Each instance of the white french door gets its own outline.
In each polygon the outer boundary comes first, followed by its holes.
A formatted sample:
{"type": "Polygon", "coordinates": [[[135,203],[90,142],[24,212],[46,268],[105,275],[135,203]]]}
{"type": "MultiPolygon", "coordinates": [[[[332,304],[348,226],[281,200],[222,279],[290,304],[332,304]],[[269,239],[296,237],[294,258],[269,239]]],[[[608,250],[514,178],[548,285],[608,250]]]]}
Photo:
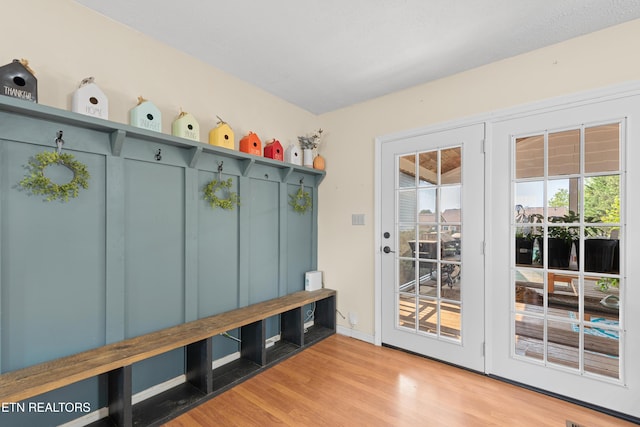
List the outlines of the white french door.
{"type": "Polygon", "coordinates": [[[502,377],[618,412],[639,417],[640,375],[640,257],[640,199],[637,195],[640,174],[640,95],[596,101],[493,122],[490,126],[491,141],[488,157],[490,200],[487,209],[491,237],[488,241],[487,264],[488,271],[487,304],[488,338],[487,373],[502,377]]]}
{"type": "Polygon", "coordinates": [[[477,124],[413,137],[381,144],[381,262],[381,338],[383,343],[479,371],[484,371],[484,257],[483,253],[484,223],[484,157],[483,152],[484,124],[477,124]]]}

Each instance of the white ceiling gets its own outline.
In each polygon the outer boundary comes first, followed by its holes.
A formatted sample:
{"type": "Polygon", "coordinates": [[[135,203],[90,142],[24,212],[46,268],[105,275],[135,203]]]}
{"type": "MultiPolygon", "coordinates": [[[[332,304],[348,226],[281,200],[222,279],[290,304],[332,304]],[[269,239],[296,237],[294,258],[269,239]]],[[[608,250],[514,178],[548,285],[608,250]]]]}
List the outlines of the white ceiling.
{"type": "Polygon", "coordinates": [[[640,0],[260,0],[76,0],[81,4],[229,73],[313,113],[320,114],[506,58],[640,17],[640,0]]]}

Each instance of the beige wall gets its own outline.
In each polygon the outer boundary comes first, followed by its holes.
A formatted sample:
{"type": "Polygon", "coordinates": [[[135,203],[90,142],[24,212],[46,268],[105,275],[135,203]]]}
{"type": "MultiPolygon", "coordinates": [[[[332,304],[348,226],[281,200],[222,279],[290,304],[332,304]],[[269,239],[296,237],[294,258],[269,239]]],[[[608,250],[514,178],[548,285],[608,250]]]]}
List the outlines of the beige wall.
{"type": "Polygon", "coordinates": [[[216,125],[218,115],[228,122],[234,130],[237,141],[250,130],[258,134],[264,142],[275,137],[286,147],[297,140],[297,136],[313,131],[318,120],[316,116],[204,63],[102,16],[70,0],[22,0],[9,7],[4,6],[3,22],[0,28],[0,66],[16,58],[27,58],[38,79],[39,104],[70,110],[71,95],[83,78],[93,75],[98,85],[109,98],[109,120],[122,123],[129,123],[129,110],[137,104],[137,97],[141,95],[155,104],[162,112],[163,132],[170,134],[172,121],[177,117],[181,108],[195,116],[201,127],[201,141],[208,142],[208,131],[216,125]]]}
{"type": "MultiPolygon", "coordinates": [[[[637,51],[640,34],[640,20],[635,21],[370,101],[319,116],[315,116],[238,79],[99,15],[70,0],[23,0],[5,12],[0,32],[0,66],[16,58],[28,58],[39,80],[39,103],[69,110],[71,94],[84,77],[93,76],[110,101],[110,120],[127,124],[129,109],[135,105],[137,96],[142,95],[156,104],[163,112],[163,132],[170,133],[170,124],[181,108],[191,113],[200,121],[203,142],[219,115],[230,123],[238,137],[252,129],[264,140],[276,137],[286,146],[319,126],[326,130],[321,152],[327,159],[327,176],[320,187],[319,244],[319,269],[325,271],[325,285],[338,290],[338,309],[343,313],[357,313],[359,321],[354,330],[356,336],[374,337],[374,266],[376,250],[374,246],[374,139],[379,136],[530,102],[610,85],[640,79],[640,56],[637,51]],[[351,226],[352,213],[363,213],[367,217],[365,226],[351,226]]],[[[348,322],[339,317],[339,325],[349,328],[348,322]]]]}
{"type": "MultiPolygon", "coordinates": [[[[374,235],[374,188],[375,138],[381,136],[537,101],[640,79],[640,57],[637,53],[640,36],[640,19],[631,22],[446,78],[320,116],[321,126],[327,130],[327,140],[321,152],[327,159],[327,175],[320,188],[319,227],[319,268],[325,271],[325,284],[338,290],[338,309],[346,316],[348,312],[358,313],[359,323],[354,329],[354,335],[372,339],[374,333],[375,260],[374,235]],[[351,213],[365,213],[366,226],[351,226],[351,213]]],[[[339,324],[349,329],[349,322],[338,317],[339,324]]]]}

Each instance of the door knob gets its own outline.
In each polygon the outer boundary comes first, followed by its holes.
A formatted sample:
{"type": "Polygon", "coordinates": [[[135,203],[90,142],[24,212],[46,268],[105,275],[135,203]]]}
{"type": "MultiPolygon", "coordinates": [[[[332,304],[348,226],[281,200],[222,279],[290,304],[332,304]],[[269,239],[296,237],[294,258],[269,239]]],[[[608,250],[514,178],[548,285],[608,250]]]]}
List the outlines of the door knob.
{"type": "Polygon", "coordinates": [[[383,249],[383,252],[387,254],[390,253],[395,253],[395,251],[392,251],[389,246],[385,246],[383,249]]]}

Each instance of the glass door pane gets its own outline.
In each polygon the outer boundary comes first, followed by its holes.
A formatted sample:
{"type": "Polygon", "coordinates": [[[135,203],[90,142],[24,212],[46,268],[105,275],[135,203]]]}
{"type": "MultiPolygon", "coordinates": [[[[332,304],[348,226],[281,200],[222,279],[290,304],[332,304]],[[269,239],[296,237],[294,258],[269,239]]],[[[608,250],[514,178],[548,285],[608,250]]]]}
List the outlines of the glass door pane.
{"type": "Polygon", "coordinates": [[[621,191],[621,122],[592,126],[584,126],[515,137],[512,141],[515,154],[512,177],[512,188],[514,212],[511,226],[514,249],[511,266],[512,278],[513,353],[515,357],[582,375],[603,376],[617,380],[621,379],[620,351],[623,337],[620,321],[620,312],[624,303],[621,292],[624,277],[620,264],[620,248],[624,238],[624,227],[620,219],[621,206],[624,202],[621,191]]]}
{"type": "Polygon", "coordinates": [[[432,335],[436,338],[461,341],[461,287],[462,283],[461,248],[462,231],[461,214],[461,146],[451,148],[425,151],[399,157],[396,179],[398,183],[397,198],[397,216],[399,220],[396,232],[398,239],[399,256],[397,260],[398,281],[397,296],[397,326],[414,330],[414,332],[432,335]]]}

